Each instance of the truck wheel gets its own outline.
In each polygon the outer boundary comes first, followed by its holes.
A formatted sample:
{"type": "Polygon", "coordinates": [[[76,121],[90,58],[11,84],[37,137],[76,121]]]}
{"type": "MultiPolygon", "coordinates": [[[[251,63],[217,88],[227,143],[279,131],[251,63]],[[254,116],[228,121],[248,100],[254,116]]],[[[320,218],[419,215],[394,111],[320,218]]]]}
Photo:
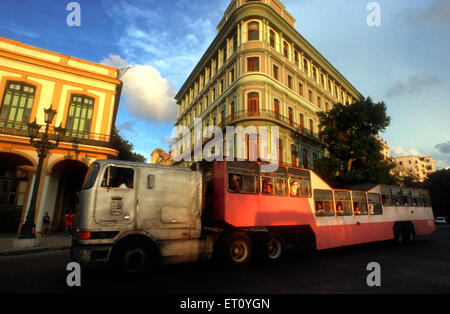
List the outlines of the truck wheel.
{"type": "Polygon", "coordinates": [[[142,273],[150,270],[151,266],[154,261],[154,254],[152,254],[152,250],[147,246],[139,243],[135,244],[130,243],[119,247],[114,257],[114,261],[116,265],[121,271],[125,273],[132,274],[142,273]]]}
{"type": "Polygon", "coordinates": [[[226,237],[222,243],[221,248],[221,252],[224,260],[228,265],[235,266],[247,265],[250,261],[252,252],[252,244],[250,239],[244,234],[235,233],[226,237]]]}
{"type": "Polygon", "coordinates": [[[259,251],[261,257],[264,262],[274,264],[280,262],[284,258],[286,251],[285,242],[282,236],[276,233],[268,233],[264,237],[260,243],[260,253],[259,251]]]}

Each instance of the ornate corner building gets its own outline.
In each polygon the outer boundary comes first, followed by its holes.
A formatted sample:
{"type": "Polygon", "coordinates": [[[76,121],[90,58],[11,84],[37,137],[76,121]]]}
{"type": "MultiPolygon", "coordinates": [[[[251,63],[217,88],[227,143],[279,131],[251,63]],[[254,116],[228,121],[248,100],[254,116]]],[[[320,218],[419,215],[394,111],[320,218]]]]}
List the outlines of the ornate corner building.
{"type": "Polygon", "coordinates": [[[122,86],[118,69],[78,59],[38,48],[5,38],[0,37],[0,231],[15,232],[19,230],[26,216],[37,168],[38,158],[36,150],[30,143],[27,131],[29,122],[35,121],[40,125],[44,125],[44,109],[51,107],[58,112],[49,127],[50,140],[54,134],[54,128],[60,126],[66,129],[58,147],[50,151],[44,161],[37,198],[36,227],[37,235],[42,229],[42,218],[47,211],[51,218],[52,230],[59,229],[63,224],[64,215],[67,210],[75,210],[77,201],[76,192],[80,190],[82,182],[90,164],[97,159],[116,158],[119,153],[110,145],[110,137],[117,113],[122,86]]]}
{"type": "MultiPolygon", "coordinates": [[[[178,110],[175,126],[190,127],[192,140],[194,144],[194,119],[201,118],[203,130],[209,126],[218,126],[224,130],[226,126],[279,126],[279,162],[307,168],[312,168],[314,159],[322,157],[325,152],[325,147],[318,137],[319,125],[318,112],[330,110],[335,103],[350,103],[363,97],[317,50],[295,30],[295,20],[286,10],[283,4],[277,0],[232,0],[217,28],[218,33],[176,96],[178,110]]],[[[246,138],[245,148],[237,153],[235,157],[249,158],[249,145],[260,143],[252,143],[246,138]]],[[[270,151],[270,141],[266,150],[270,151]]]]}

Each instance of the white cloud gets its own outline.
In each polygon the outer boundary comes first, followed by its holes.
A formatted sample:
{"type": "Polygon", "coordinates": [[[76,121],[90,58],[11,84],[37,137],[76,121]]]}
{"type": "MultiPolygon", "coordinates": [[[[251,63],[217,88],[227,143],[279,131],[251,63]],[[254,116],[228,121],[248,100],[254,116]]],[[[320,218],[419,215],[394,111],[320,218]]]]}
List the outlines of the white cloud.
{"type": "Polygon", "coordinates": [[[160,123],[174,123],[176,116],[176,102],[174,98],[176,92],[165,78],[163,78],[157,69],[149,65],[141,65],[139,64],[129,65],[126,60],[117,55],[111,55],[100,62],[103,64],[120,68],[131,67],[121,78],[123,82],[123,93],[127,100],[122,103],[133,116],[143,119],[149,122],[160,123]]]}
{"type": "Polygon", "coordinates": [[[435,164],[437,170],[444,169],[450,169],[450,161],[446,160],[437,160],[436,159],[435,164]]]}

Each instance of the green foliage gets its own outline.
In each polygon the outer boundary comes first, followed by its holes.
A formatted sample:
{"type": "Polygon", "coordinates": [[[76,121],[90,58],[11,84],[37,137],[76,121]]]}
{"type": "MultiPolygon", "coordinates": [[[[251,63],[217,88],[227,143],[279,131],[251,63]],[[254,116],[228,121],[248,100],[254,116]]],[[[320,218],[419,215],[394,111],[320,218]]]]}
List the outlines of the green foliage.
{"type": "Polygon", "coordinates": [[[133,152],[133,144],[132,144],[126,140],[121,137],[117,128],[114,128],[112,133],[111,136],[111,143],[115,149],[119,151],[118,160],[133,161],[144,162],[146,161],[145,157],[140,154],[133,152]]]}
{"type": "Polygon", "coordinates": [[[423,183],[423,187],[429,190],[432,202],[432,205],[435,216],[445,216],[450,217],[450,169],[443,169],[432,173],[428,175],[428,177],[423,183]]]}
{"type": "Polygon", "coordinates": [[[331,111],[318,113],[322,130],[319,136],[327,145],[329,156],[317,161],[314,168],[330,185],[344,187],[352,184],[365,183],[394,184],[396,180],[389,174],[393,166],[389,161],[385,160],[381,152],[382,146],[376,137],[377,133],[384,131],[390,123],[390,118],[386,114],[386,106],[383,102],[375,103],[369,97],[351,104],[344,105],[338,102],[331,111]]]}

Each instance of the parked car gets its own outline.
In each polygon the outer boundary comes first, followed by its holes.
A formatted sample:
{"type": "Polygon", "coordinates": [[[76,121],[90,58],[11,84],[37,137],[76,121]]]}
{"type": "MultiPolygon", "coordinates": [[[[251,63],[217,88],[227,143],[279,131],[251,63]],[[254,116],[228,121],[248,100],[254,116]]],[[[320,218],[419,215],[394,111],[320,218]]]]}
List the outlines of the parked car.
{"type": "Polygon", "coordinates": [[[447,221],[445,217],[436,217],[435,219],[435,223],[438,224],[447,224],[447,221]]]}

